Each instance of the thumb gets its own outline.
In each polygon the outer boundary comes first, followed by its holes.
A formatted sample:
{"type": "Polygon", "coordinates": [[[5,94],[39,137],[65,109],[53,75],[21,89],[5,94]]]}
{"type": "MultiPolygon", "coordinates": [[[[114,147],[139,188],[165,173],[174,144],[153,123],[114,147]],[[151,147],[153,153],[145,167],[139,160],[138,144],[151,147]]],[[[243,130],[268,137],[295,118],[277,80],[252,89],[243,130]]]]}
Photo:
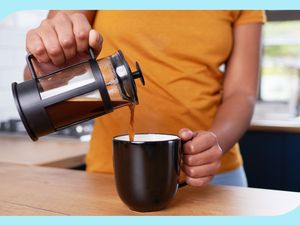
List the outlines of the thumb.
{"type": "Polygon", "coordinates": [[[95,56],[97,57],[99,54],[102,48],[103,39],[99,32],[95,31],[97,30],[91,29],[89,33],[89,46],[93,48],[95,56]]]}
{"type": "Polygon", "coordinates": [[[192,139],[195,135],[195,133],[191,130],[187,128],[183,128],[179,131],[178,135],[182,140],[183,141],[188,141],[192,139]]]}

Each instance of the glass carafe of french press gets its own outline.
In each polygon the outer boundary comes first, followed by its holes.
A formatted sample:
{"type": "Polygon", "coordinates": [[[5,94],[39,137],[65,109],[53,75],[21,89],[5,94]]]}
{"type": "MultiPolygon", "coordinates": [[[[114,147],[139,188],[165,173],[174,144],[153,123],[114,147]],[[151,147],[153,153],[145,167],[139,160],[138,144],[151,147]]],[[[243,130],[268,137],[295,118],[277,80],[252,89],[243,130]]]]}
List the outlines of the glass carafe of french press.
{"type": "Polygon", "coordinates": [[[33,57],[30,53],[27,57],[27,63],[33,79],[18,84],[13,82],[12,87],[13,94],[17,108],[23,123],[31,139],[35,141],[40,137],[65,128],[111,112],[115,109],[124,106],[132,104],[138,104],[137,89],[136,91],[135,79],[139,77],[144,86],[144,81],[142,73],[138,63],[136,63],[136,67],[137,71],[132,72],[121,51],[120,50],[111,56],[97,60],[94,55],[92,49],[89,49],[89,59],[73,65],[69,66],[63,68],[41,76],[38,76],[32,61],[33,57]]]}

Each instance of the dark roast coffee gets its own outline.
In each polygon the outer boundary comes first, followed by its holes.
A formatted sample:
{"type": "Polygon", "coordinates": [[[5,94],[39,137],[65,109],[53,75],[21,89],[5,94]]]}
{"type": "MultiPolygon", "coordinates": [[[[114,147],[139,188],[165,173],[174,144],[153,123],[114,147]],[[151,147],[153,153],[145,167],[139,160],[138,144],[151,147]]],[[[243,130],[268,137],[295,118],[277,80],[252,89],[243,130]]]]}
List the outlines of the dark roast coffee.
{"type": "Polygon", "coordinates": [[[166,207],[168,203],[173,199],[178,187],[179,168],[181,143],[180,138],[174,135],[156,134],[135,134],[135,141],[130,142],[128,135],[118,136],[113,139],[113,154],[115,181],[118,194],[122,200],[130,209],[143,212],[160,210],[166,207]]]}
{"type": "MultiPolygon", "coordinates": [[[[96,98],[87,98],[79,97],[81,98],[76,98],[65,101],[51,106],[46,109],[48,114],[51,119],[53,125],[56,129],[86,118],[89,118],[99,116],[99,113],[104,111],[104,105],[102,101],[96,98]]],[[[124,105],[128,105],[128,101],[116,100],[117,101],[112,100],[111,102],[114,108],[116,108],[124,105]]]]}
{"type": "Polygon", "coordinates": [[[134,118],[135,106],[136,105],[133,104],[129,105],[130,113],[130,118],[129,127],[128,131],[129,139],[131,142],[134,141],[135,132],[134,127],[134,118]]]}

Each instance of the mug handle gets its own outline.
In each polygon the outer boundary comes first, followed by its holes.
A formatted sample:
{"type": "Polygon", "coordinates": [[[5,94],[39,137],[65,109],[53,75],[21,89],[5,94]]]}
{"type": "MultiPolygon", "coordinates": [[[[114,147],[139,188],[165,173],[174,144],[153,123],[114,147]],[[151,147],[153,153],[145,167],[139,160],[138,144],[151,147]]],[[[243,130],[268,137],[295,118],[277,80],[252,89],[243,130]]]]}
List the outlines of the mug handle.
{"type": "Polygon", "coordinates": [[[181,183],[179,183],[178,187],[181,188],[188,185],[187,184],[185,181],[181,183]]]}
{"type": "MultiPolygon", "coordinates": [[[[180,152],[181,150],[180,155],[180,163],[179,172],[181,170],[182,158],[182,149],[183,145],[187,142],[186,141],[182,141],[181,139],[181,147],[180,152]]],[[[181,181],[183,182],[178,182],[178,187],[181,188],[188,185],[185,181],[181,181]]]]}

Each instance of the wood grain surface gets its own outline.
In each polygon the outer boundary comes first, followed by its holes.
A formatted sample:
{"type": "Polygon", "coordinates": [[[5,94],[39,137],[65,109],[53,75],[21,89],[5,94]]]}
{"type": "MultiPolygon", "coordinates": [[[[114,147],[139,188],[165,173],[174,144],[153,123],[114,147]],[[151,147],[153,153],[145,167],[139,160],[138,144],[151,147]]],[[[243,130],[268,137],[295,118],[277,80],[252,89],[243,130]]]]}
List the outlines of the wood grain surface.
{"type": "Polygon", "coordinates": [[[82,142],[76,139],[58,138],[43,138],[36,142],[31,141],[27,136],[18,135],[0,134],[0,162],[5,162],[26,165],[36,165],[53,167],[66,168],[72,168],[81,165],[85,163],[85,156],[88,150],[89,143],[82,142]]]}
{"type": "Polygon", "coordinates": [[[291,121],[285,120],[268,120],[264,119],[266,120],[255,120],[251,122],[251,125],[249,129],[251,131],[271,132],[279,132],[296,133],[300,133],[300,120],[289,120],[291,121]]]}
{"type": "Polygon", "coordinates": [[[171,203],[166,209],[161,211],[148,213],[140,213],[129,210],[120,200],[115,190],[113,176],[102,174],[91,174],[80,171],[53,168],[17,165],[4,163],[0,163],[0,214],[3,215],[278,215],[283,214],[293,209],[299,205],[300,201],[300,193],[267,190],[259,189],[222,186],[207,186],[203,188],[198,188],[186,186],[180,189],[171,203]]]}

